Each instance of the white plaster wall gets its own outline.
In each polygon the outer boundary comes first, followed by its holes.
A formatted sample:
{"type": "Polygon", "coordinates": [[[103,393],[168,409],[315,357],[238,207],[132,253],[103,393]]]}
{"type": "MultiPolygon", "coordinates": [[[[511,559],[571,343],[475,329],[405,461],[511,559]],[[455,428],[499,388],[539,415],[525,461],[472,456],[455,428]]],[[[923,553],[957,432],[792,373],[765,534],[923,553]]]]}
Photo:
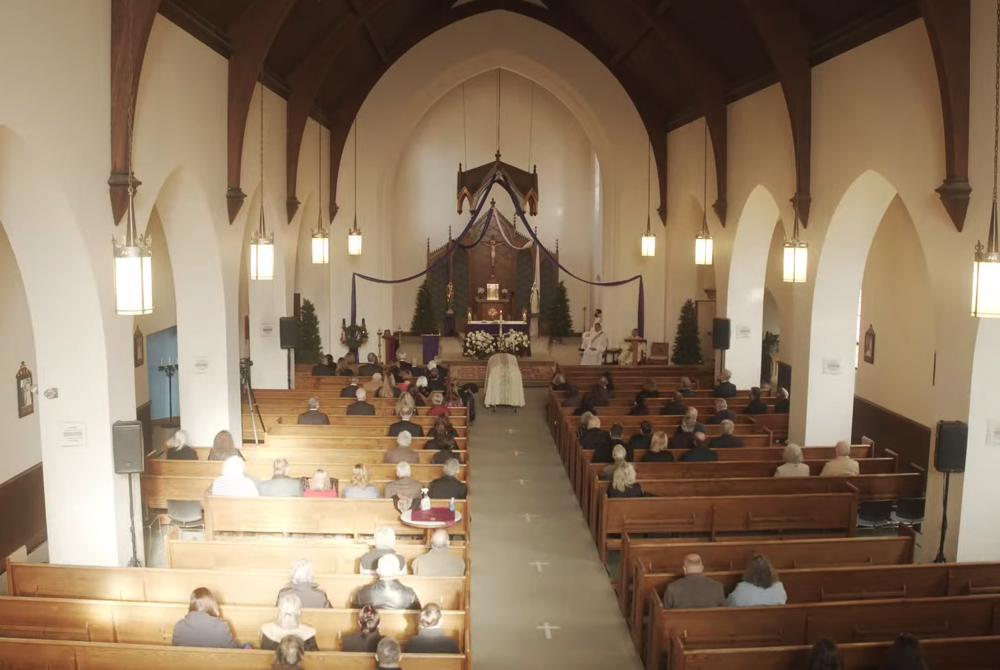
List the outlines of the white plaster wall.
{"type": "Polygon", "coordinates": [[[37,375],[34,340],[27,299],[18,266],[9,242],[0,221],[0,313],[3,317],[0,321],[0,368],[8,380],[9,392],[0,393],[0,433],[5,437],[0,443],[0,483],[5,482],[40,462],[42,457],[40,439],[39,415],[38,411],[23,418],[18,418],[18,399],[14,391],[14,377],[22,362],[37,375]]]}
{"type": "MultiPolygon", "coordinates": [[[[158,212],[154,207],[150,214],[146,229],[146,233],[152,236],[151,248],[152,255],[153,297],[154,311],[148,315],[134,317],[134,326],[140,327],[144,340],[151,334],[176,325],[177,319],[174,290],[174,282],[169,251],[158,212]]],[[[150,361],[147,357],[141,366],[134,368],[137,407],[149,402],[148,366],[158,367],[159,361],[150,361]]]]}
{"type": "MultiPolygon", "coordinates": [[[[308,120],[300,153],[297,188],[301,211],[298,241],[298,259],[295,275],[295,288],[304,300],[308,299],[315,305],[324,354],[339,347],[339,326],[334,328],[334,315],[331,298],[331,265],[313,265],[311,261],[312,234],[317,228],[317,218],[322,217],[323,228],[329,230],[329,133],[316,122],[308,120]],[[319,200],[319,159],[323,161],[322,201],[319,200]],[[318,149],[317,140],[318,134],[322,140],[322,149],[318,149]]],[[[331,236],[328,242],[332,257],[336,247],[346,246],[346,237],[331,236]]]]}

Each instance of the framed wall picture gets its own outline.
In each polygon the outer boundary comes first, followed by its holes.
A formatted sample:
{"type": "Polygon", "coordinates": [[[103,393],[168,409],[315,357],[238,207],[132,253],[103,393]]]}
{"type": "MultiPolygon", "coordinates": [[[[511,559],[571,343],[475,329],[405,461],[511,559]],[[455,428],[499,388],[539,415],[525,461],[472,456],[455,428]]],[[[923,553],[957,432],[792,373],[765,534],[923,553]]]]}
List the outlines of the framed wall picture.
{"type": "Polygon", "coordinates": [[[864,347],[863,352],[864,362],[871,364],[874,364],[875,356],[875,339],[876,335],[872,325],[870,325],[865,334],[864,341],[864,347]]]}
{"type": "Polygon", "coordinates": [[[495,283],[488,283],[486,287],[486,296],[487,300],[499,300],[500,298],[499,284],[495,283]]]}
{"type": "Polygon", "coordinates": [[[134,367],[138,368],[144,365],[144,353],[145,351],[144,336],[139,327],[136,326],[134,334],[133,346],[134,348],[134,367]]]}
{"type": "Polygon", "coordinates": [[[34,399],[33,376],[31,372],[22,361],[16,375],[16,379],[18,406],[18,415],[20,419],[34,413],[34,399]]]}

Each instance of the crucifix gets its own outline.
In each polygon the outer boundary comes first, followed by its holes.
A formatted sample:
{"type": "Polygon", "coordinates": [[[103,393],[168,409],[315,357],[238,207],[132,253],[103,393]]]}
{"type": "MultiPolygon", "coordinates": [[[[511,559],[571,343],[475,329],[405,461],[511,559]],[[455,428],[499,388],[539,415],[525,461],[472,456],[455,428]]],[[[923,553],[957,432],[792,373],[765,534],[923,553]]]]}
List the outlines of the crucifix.
{"type": "Polygon", "coordinates": [[[491,268],[491,279],[494,275],[496,255],[496,249],[499,244],[498,240],[490,240],[486,242],[490,246],[491,268]]]}

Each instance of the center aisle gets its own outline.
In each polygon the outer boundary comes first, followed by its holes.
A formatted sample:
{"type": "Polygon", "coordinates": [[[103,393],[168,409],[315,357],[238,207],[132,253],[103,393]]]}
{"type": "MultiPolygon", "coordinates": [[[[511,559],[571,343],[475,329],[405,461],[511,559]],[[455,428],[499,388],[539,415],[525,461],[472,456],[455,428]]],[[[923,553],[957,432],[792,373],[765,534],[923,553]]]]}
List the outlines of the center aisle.
{"type": "Polygon", "coordinates": [[[470,472],[471,532],[471,583],[472,665],[475,670],[582,668],[628,670],[642,667],[632,645],[606,571],[600,560],[545,423],[544,405],[548,389],[525,389],[526,406],[516,414],[510,408],[500,408],[495,414],[480,405],[472,429],[474,443],[470,472]]]}

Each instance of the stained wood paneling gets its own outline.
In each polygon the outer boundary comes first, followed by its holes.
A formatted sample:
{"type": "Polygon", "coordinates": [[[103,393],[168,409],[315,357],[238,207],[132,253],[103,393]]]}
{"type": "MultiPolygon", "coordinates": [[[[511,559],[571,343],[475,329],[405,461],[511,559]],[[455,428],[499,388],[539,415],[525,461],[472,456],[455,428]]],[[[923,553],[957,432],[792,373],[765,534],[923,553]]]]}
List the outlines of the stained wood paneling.
{"type": "Polygon", "coordinates": [[[47,539],[42,464],[40,463],[0,485],[0,557],[6,556],[22,545],[27,546],[29,552],[47,539]]]}
{"type": "Polygon", "coordinates": [[[885,450],[889,449],[899,454],[901,468],[911,462],[928,469],[932,429],[918,422],[893,412],[855,395],[851,442],[858,445],[863,435],[875,441],[877,455],[883,455],[885,450]]]}

